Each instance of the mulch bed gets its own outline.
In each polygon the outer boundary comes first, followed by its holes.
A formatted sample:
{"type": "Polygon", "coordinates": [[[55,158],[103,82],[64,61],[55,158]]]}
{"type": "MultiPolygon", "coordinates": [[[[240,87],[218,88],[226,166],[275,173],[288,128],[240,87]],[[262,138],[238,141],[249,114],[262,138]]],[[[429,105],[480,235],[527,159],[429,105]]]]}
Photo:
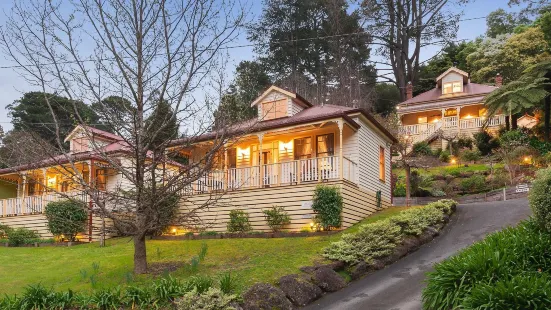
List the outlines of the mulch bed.
{"type": "Polygon", "coordinates": [[[275,233],[271,232],[263,233],[222,233],[214,235],[189,234],[183,235],[170,235],[154,236],[150,239],[157,240],[193,240],[216,239],[224,239],[247,238],[281,238],[304,237],[322,236],[331,235],[340,232],[340,230],[334,230],[330,231],[310,232],[281,232],[275,233]]]}

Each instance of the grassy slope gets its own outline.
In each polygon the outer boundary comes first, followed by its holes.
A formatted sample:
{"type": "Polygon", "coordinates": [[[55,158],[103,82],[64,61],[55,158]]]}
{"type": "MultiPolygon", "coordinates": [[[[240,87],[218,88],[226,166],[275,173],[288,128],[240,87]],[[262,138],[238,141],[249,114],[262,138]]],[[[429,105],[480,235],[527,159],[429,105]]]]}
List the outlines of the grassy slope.
{"type": "MultiPolygon", "coordinates": [[[[14,248],[0,247],[0,292],[8,294],[20,293],[26,285],[40,282],[47,286],[53,286],[57,291],[70,288],[77,291],[93,289],[89,278],[94,272],[93,263],[99,264],[99,268],[95,277],[97,281],[95,288],[114,286],[127,283],[131,279],[133,246],[128,238],[109,239],[106,248],[100,248],[97,243],[72,247],[14,248]]],[[[337,241],[341,237],[337,234],[332,236],[293,238],[259,239],[261,238],[241,239],[174,241],[164,241],[152,240],[147,242],[148,257],[150,262],[188,261],[197,254],[204,241],[208,246],[208,253],[206,259],[199,267],[198,274],[217,275],[229,271],[239,279],[239,291],[258,281],[275,282],[280,276],[298,272],[299,267],[311,264],[320,259],[320,250],[332,241],[337,241]]],[[[406,207],[391,207],[364,220],[360,224],[377,221],[401,212],[406,207]]],[[[181,268],[171,274],[176,277],[185,278],[191,274],[181,268]]],[[[140,276],[131,281],[141,282],[150,281],[152,276],[140,276]]],[[[358,224],[345,231],[350,232],[356,231],[359,226],[358,224]]]]}

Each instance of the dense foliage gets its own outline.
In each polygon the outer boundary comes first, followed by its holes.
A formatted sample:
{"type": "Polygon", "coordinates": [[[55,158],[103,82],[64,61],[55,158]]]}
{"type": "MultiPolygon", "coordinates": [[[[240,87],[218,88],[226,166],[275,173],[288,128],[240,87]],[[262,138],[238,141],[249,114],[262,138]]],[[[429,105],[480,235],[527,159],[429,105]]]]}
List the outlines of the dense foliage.
{"type": "Polygon", "coordinates": [[[41,239],[39,234],[29,229],[22,227],[17,228],[9,227],[5,225],[0,225],[0,239],[7,240],[8,246],[16,246],[29,245],[38,242],[47,241],[41,239]]]}
{"type": "Polygon", "coordinates": [[[273,206],[271,209],[263,210],[267,224],[274,232],[278,232],[285,226],[290,224],[290,217],[286,211],[281,207],[277,206],[273,206]]]}
{"type": "Polygon", "coordinates": [[[541,170],[537,172],[535,181],[532,184],[532,188],[529,194],[530,205],[534,214],[535,220],[545,229],[551,233],[551,168],[546,168],[548,169],[541,170]]]}
{"type": "Polygon", "coordinates": [[[66,240],[74,241],[76,235],[79,233],[84,231],[88,213],[87,213],[85,204],[81,201],[73,200],[62,200],[48,203],[45,210],[45,215],[48,221],[47,225],[50,232],[55,236],[59,236],[63,235],[66,240]]]}
{"type": "Polygon", "coordinates": [[[0,300],[0,309],[13,310],[58,309],[163,309],[172,308],[173,301],[179,309],[228,309],[229,303],[235,300],[234,292],[222,292],[220,283],[216,283],[216,279],[202,276],[194,276],[185,281],[166,276],[146,286],[129,285],[122,289],[120,287],[96,290],[91,293],[75,293],[70,290],[63,292],[57,292],[40,284],[26,286],[22,295],[12,296],[6,296],[0,300]],[[189,303],[204,306],[204,308],[192,307],[189,303]]]}
{"type": "Polygon", "coordinates": [[[526,221],[513,228],[508,228],[502,231],[491,235],[454,256],[436,265],[435,271],[428,274],[428,283],[423,293],[423,300],[425,309],[503,309],[545,309],[549,303],[550,296],[548,275],[551,267],[551,235],[533,221],[526,221]],[[530,292],[530,287],[534,288],[533,283],[521,289],[516,284],[525,283],[529,280],[522,277],[528,277],[539,285],[537,290],[530,292]]]}
{"type": "Polygon", "coordinates": [[[251,230],[251,226],[248,213],[242,210],[231,210],[229,214],[230,219],[227,225],[227,228],[228,232],[246,232],[251,230]]]}
{"type": "Polygon", "coordinates": [[[442,222],[445,214],[449,215],[455,210],[456,202],[452,200],[441,200],[423,207],[408,210],[388,219],[363,225],[359,229],[356,233],[348,234],[344,234],[340,240],[331,244],[324,249],[323,256],[329,259],[336,260],[340,260],[349,263],[356,263],[360,261],[364,261],[370,264],[375,259],[383,257],[391,254],[393,249],[402,241],[405,236],[418,236],[428,227],[442,222]]]}
{"type": "Polygon", "coordinates": [[[473,134],[474,142],[477,149],[480,153],[481,156],[485,156],[490,155],[494,152],[493,151],[499,147],[499,140],[494,137],[486,131],[483,131],[473,134]]]}
{"type": "Polygon", "coordinates": [[[322,185],[318,185],[315,189],[313,197],[312,209],[316,213],[315,220],[325,229],[337,228],[341,226],[342,220],[341,216],[343,205],[343,199],[341,193],[337,187],[322,185]]]}

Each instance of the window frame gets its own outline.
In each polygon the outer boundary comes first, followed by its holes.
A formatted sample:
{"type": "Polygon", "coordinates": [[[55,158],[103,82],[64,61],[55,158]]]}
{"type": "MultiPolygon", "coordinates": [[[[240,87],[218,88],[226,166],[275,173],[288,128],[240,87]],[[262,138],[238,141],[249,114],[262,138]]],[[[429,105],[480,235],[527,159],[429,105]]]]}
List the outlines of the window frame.
{"type": "Polygon", "coordinates": [[[463,92],[463,81],[455,80],[457,81],[443,82],[442,83],[442,94],[444,95],[463,92]],[[460,88],[460,90],[458,91],[454,91],[454,84],[459,84],[460,88]],[[449,85],[450,87],[450,92],[445,92],[446,85],[449,85]]]}
{"type": "Polygon", "coordinates": [[[384,183],[386,182],[386,152],[384,147],[380,145],[379,150],[379,180],[384,183]]]}
{"type": "Polygon", "coordinates": [[[326,157],[330,157],[335,156],[335,134],[333,133],[328,133],[324,134],[316,135],[316,157],[319,158],[321,153],[322,154],[327,154],[326,157]],[[319,138],[324,136],[327,137],[327,141],[331,141],[331,147],[328,146],[326,152],[319,152],[319,138]]]}
{"type": "Polygon", "coordinates": [[[306,136],[302,137],[293,139],[293,156],[294,160],[298,160],[312,158],[313,149],[312,144],[312,137],[310,136],[306,136]],[[303,140],[307,140],[305,139],[310,139],[309,145],[309,151],[311,151],[307,154],[302,154],[299,156],[297,153],[298,148],[297,147],[297,142],[303,140]],[[307,156],[305,157],[301,157],[302,156],[307,156]]]}

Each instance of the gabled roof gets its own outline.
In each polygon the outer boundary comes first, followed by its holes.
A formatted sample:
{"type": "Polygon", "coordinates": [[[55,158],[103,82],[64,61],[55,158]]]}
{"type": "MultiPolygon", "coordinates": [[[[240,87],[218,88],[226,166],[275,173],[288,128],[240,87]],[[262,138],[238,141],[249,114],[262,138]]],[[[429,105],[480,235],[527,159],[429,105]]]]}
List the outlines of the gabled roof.
{"type": "Polygon", "coordinates": [[[82,131],[90,133],[92,136],[96,136],[112,141],[121,141],[125,140],[121,137],[115,134],[102,130],[89,126],[82,125],[78,125],[71,131],[65,139],[64,142],[66,142],[70,140],[78,133],[82,131]]]}
{"type": "Polygon", "coordinates": [[[272,85],[251,103],[251,107],[257,105],[267,96],[273,91],[275,91],[283,94],[293,99],[298,100],[299,103],[301,103],[307,107],[311,107],[313,105],[310,103],[305,99],[296,93],[294,92],[289,91],[279,87],[272,85]]]}
{"type": "Polygon", "coordinates": [[[459,98],[461,97],[485,95],[490,93],[497,88],[492,86],[474,83],[468,83],[463,86],[463,92],[459,93],[453,94],[442,95],[442,90],[439,88],[435,88],[426,92],[420,94],[414,97],[399,104],[399,106],[404,106],[412,104],[417,104],[426,102],[441,101],[449,100],[459,98]]]}
{"type": "Polygon", "coordinates": [[[466,72],[455,67],[451,67],[435,79],[438,81],[442,79],[444,77],[451,72],[455,72],[467,78],[468,78],[469,74],[466,72]]]}
{"type": "Polygon", "coordinates": [[[349,116],[358,113],[363,115],[390,140],[396,142],[396,138],[370,114],[363,109],[327,104],[309,107],[292,116],[260,121],[256,118],[236,124],[224,130],[214,131],[195,137],[191,139],[187,138],[176,139],[169,144],[175,146],[182,144],[202,142],[215,139],[224,133],[231,135],[248,134],[272,129],[276,129],[319,121],[342,117],[348,123],[357,129],[361,126],[349,116]]]}

